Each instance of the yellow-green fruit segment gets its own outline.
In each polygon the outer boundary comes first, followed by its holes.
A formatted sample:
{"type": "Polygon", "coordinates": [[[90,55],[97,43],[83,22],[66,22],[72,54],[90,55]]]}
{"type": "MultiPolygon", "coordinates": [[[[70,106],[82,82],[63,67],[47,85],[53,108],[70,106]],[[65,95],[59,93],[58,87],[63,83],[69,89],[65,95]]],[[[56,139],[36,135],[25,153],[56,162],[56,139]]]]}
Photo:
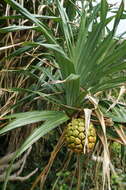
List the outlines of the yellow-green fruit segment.
{"type": "Polygon", "coordinates": [[[76,118],[78,119],[72,119],[72,120],[67,126],[65,136],[68,147],[73,151],[79,153],[83,153],[84,150],[85,140],[87,136],[87,147],[86,145],[87,152],[89,152],[93,150],[96,142],[96,131],[92,123],[91,122],[88,130],[87,134],[86,136],[85,125],[85,120],[81,118],[76,118]]]}

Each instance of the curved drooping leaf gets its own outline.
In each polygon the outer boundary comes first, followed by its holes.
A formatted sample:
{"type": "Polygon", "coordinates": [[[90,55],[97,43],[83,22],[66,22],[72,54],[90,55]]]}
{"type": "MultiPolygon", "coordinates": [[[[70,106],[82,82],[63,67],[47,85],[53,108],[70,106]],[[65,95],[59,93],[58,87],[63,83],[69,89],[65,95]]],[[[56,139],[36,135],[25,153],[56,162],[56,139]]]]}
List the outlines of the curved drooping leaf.
{"type": "Polygon", "coordinates": [[[0,135],[16,128],[26,125],[33,123],[39,122],[42,121],[47,121],[53,119],[54,117],[56,121],[56,118],[55,118],[57,115],[62,118],[62,117],[67,118],[68,118],[65,113],[58,111],[33,111],[31,112],[20,113],[9,115],[11,116],[7,116],[6,119],[12,118],[16,118],[15,119],[3,128],[0,131],[0,135]]]}
{"type": "Polygon", "coordinates": [[[38,140],[43,136],[61,124],[65,122],[69,119],[67,115],[65,113],[61,112],[52,112],[52,115],[54,116],[49,117],[45,123],[43,124],[32,132],[32,133],[26,140],[22,145],[16,152],[10,166],[9,167],[6,175],[4,184],[3,189],[4,190],[6,189],[7,183],[8,182],[8,178],[11,172],[12,165],[15,159],[17,158],[25,151],[34,143],[38,140]]]}
{"type": "Polygon", "coordinates": [[[67,54],[64,53],[66,52],[64,52],[62,47],[57,44],[49,44],[41,42],[25,42],[24,45],[30,45],[35,46],[39,46],[39,45],[51,50],[55,51],[56,52],[61,56],[63,56],[70,61],[69,56],[68,58],[67,54]]]}
{"type": "Polygon", "coordinates": [[[33,131],[32,133],[26,140],[23,144],[18,152],[16,157],[18,157],[26,150],[34,143],[37,141],[43,136],[55,128],[61,124],[65,122],[69,119],[64,113],[64,115],[59,114],[55,115],[52,119],[50,119],[47,121],[42,125],[33,131]]]}

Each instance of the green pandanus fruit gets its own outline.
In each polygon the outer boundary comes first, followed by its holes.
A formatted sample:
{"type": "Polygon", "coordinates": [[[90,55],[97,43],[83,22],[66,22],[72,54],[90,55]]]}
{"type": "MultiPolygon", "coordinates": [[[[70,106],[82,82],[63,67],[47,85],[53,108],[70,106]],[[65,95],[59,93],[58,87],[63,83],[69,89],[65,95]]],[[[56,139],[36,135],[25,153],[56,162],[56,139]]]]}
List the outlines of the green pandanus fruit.
{"type": "Polygon", "coordinates": [[[71,119],[73,120],[69,123],[68,123],[65,134],[66,141],[69,148],[73,151],[79,153],[83,153],[86,139],[87,139],[87,141],[86,148],[87,152],[91,152],[94,148],[96,141],[96,131],[92,123],[91,122],[89,128],[87,132],[87,136],[86,137],[85,120],[82,118],[77,118],[75,119],[71,119]]]}

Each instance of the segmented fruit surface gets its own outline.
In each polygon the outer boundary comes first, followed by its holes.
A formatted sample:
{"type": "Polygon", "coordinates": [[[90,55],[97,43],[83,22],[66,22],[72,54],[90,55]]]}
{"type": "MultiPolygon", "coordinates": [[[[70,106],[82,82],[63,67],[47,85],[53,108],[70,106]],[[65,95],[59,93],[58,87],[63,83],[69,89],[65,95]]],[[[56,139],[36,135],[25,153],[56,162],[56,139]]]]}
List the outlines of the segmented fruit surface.
{"type": "Polygon", "coordinates": [[[75,152],[79,153],[83,153],[86,139],[87,141],[86,148],[87,152],[89,152],[93,150],[96,142],[96,132],[94,127],[92,123],[91,122],[88,130],[86,135],[85,124],[85,120],[82,118],[75,118],[77,119],[72,119],[72,121],[67,125],[66,132],[65,136],[68,147],[75,152]]]}

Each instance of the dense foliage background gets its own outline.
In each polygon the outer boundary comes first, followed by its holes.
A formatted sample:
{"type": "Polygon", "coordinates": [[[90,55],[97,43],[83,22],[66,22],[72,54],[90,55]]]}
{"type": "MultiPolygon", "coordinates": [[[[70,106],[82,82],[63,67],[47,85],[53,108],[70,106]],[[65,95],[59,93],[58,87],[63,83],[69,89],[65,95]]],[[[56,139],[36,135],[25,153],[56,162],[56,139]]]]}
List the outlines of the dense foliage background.
{"type": "Polygon", "coordinates": [[[99,5],[92,0],[85,1],[73,0],[62,1],[56,0],[21,0],[17,1],[11,0],[0,1],[0,128],[0,145],[0,182],[1,180],[0,188],[11,190],[19,189],[20,190],[38,190],[42,189],[49,190],[91,190],[100,189],[124,190],[126,187],[125,163],[126,155],[125,147],[126,143],[126,137],[125,130],[126,124],[125,83],[126,79],[125,72],[126,64],[125,59],[126,55],[125,51],[126,45],[125,39],[121,36],[115,36],[116,30],[121,19],[126,19],[123,0],[118,10],[113,10],[113,6],[108,4],[106,0],[102,0],[99,5]],[[82,114],[85,116],[85,120],[92,121],[96,127],[97,133],[97,143],[93,153],[80,155],[74,153],[67,148],[64,139],[64,129],[68,120],[82,114]],[[114,20],[113,28],[110,30],[107,24],[114,20]],[[110,11],[114,14],[110,17],[107,16],[110,11]]]}

